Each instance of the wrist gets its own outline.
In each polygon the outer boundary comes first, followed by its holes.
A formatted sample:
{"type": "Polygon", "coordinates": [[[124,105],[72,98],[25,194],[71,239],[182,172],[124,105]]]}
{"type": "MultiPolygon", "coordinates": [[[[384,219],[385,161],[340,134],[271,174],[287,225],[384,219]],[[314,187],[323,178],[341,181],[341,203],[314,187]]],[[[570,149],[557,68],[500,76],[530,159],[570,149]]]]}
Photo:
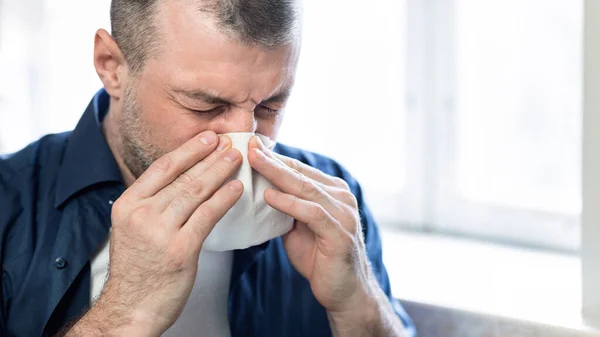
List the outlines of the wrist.
{"type": "Polygon", "coordinates": [[[152,337],[159,336],[164,332],[157,325],[157,320],[153,318],[144,311],[127,308],[120,304],[110,300],[110,297],[105,294],[98,301],[74,327],[77,331],[86,332],[75,336],[100,335],[144,336],[152,337]]]}
{"type": "Polygon", "coordinates": [[[356,295],[348,305],[346,310],[342,311],[328,311],[329,319],[333,329],[334,327],[338,331],[340,327],[346,330],[363,330],[373,325],[376,325],[380,318],[380,308],[379,297],[377,293],[381,289],[370,286],[356,295]]]}
{"type": "Polygon", "coordinates": [[[352,306],[353,309],[342,312],[328,312],[328,315],[333,336],[338,337],[369,336],[407,336],[401,321],[394,311],[387,297],[378,284],[372,284],[367,292],[360,297],[363,299],[352,306]]]}

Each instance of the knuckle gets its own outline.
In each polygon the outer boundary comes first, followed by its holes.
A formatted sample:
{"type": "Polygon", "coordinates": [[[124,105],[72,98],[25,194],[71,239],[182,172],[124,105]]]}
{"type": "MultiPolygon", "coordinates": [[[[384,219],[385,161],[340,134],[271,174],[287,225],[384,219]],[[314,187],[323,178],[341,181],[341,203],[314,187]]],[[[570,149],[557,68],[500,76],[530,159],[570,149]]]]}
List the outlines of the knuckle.
{"type": "Polygon", "coordinates": [[[294,171],[298,173],[299,175],[300,167],[300,163],[298,160],[291,158],[291,159],[287,161],[288,166],[294,171]]]}
{"type": "Polygon", "coordinates": [[[309,213],[311,217],[312,218],[316,220],[320,220],[322,216],[322,210],[320,206],[319,205],[315,205],[310,208],[309,213]]]}
{"type": "Polygon", "coordinates": [[[336,186],[346,190],[350,190],[350,188],[348,184],[344,179],[337,177],[333,177],[334,183],[336,186]]]}
{"type": "Polygon", "coordinates": [[[143,225],[147,222],[151,215],[151,207],[148,206],[150,205],[142,205],[137,207],[130,213],[129,218],[129,223],[134,226],[138,226],[143,225]]]}
{"type": "Polygon", "coordinates": [[[194,177],[187,171],[185,172],[181,173],[177,179],[178,183],[183,184],[181,185],[186,185],[194,181],[194,177]]]}
{"type": "Polygon", "coordinates": [[[296,175],[299,176],[303,176],[302,172],[301,171],[302,167],[302,163],[296,159],[290,158],[289,160],[283,161],[284,166],[282,168],[286,169],[286,167],[296,175]]]}
{"type": "Polygon", "coordinates": [[[168,173],[173,169],[174,165],[173,159],[172,159],[170,155],[167,155],[160,158],[153,163],[152,166],[157,172],[163,174],[163,175],[168,173]]]}
{"type": "Polygon", "coordinates": [[[318,221],[329,221],[329,217],[326,211],[322,206],[318,204],[314,204],[310,211],[313,218],[318,221]]]}
{"type": "Polygon", "coordinates": [[[184,188],[185,189],[188,196],[191,197],[201,195],[205,190],[204,183],[205,182],[200,179],[195,179],[186,184],[184,188]]]}
{"type": "Polygon", "coordinates": [[[318,192],[318,188],[315,183],[306,177],[303,176],[301,180],[300,187],[301,193],[305,195],[311,196],[317,194],[318,192]]]}
{"type": "Polygon", "coordinates": [[[291,168],[291,170],[293,173],[295,175],[299,177],[302,177],[303,175],[299,170],[295,168],[291,168]]]}
{"type": "MultiPolygon", "coordinates": [[[[216,210],[211,207],[207,207],[205,204],[205,206],[198,208],[198,222],[205,223],[212,223],[217,221],[217,214],[216,210]]],[[[200,225],[199,227],[205,227],[201,225],[200,225]]]]}
{"type": "Polygon", "coordinates": [[[342,199],[344,202],[345,203],[354,209],[358,208],[358,201],[355,195],[349,191],[347,190],[346,190],[342,192],[342,199]]]}

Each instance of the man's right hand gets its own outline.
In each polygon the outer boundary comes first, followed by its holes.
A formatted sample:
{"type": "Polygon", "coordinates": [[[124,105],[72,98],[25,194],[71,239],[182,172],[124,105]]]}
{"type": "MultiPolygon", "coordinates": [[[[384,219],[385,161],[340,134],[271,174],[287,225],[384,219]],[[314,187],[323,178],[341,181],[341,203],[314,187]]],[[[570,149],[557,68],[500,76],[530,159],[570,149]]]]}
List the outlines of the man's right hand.
{"type": "Polygon", "coordinates": [[[198,259],[203,242],[215,225],[238,200],[243,192],[242,182],[235,180],[224,185],[242,164],[242,157],[239,151],[231,148],[231,140],[225,136],[218,137],[213,131],[206,131],[188,141],[177,149],[158,159],[149,168],[113,205],[109,276],[98,301],[83,318],[69,330],[67,336],[96,335],[160,335],[170,327],[180,315],[191,292],[196,276],[198,259]]]}

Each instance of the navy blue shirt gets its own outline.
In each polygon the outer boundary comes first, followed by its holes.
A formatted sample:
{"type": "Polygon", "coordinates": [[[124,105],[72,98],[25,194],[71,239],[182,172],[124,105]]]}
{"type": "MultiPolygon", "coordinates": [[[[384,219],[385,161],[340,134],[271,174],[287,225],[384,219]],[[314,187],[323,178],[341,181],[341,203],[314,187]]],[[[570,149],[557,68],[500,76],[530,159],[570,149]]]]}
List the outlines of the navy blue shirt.
{"type": "MultiPolygon", "coordinates": [[[[52,336],[65,324],[81,315],[90,304],[90,260],[108,235],[111,224],[111,203],[119,197],[125,188],[115,159],[101,131],[100,123],[108,111],[109,95],[103,89],[93,98],[74,131],[45,136],[17,153],[0,159],[0,261],[2,273],[0,295],[0,336],[52,336]]],[[[235,251],[228,307],[231,336],[331,336],[326,312],[313,295],[307,281],[295,271],[288,260],[280,238],[255,247],[235,251]]],[[[378,282],[389,298],[397,314],[414,335],[413,324],[396,299],[392,298],[388,277],[382,261],[381,242],[377,227],[364,202],[359,185],[338,163],[322,156],[279,144],[275,147],[278,153],[297,159],[326,173],[345,179],[358,199],[368,255],[378,282]]]]}

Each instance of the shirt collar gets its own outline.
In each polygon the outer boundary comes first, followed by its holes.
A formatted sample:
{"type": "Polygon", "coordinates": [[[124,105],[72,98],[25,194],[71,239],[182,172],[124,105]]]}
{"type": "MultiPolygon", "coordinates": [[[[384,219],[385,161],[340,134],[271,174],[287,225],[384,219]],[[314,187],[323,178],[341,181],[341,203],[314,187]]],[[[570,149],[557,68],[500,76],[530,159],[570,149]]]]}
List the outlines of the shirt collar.
{"type": "Polygon", "coordinates": [[[123,182],[120,171],[101,129],[101,123],[108,112],[110,98],[107,92],[103,89],[94,96],[77,125],[68,138],[64,157],[59,171],[56,190],[55,207],[59,207],[75,194],[86,188],[96,184],[108,182],[123,182]]]}

